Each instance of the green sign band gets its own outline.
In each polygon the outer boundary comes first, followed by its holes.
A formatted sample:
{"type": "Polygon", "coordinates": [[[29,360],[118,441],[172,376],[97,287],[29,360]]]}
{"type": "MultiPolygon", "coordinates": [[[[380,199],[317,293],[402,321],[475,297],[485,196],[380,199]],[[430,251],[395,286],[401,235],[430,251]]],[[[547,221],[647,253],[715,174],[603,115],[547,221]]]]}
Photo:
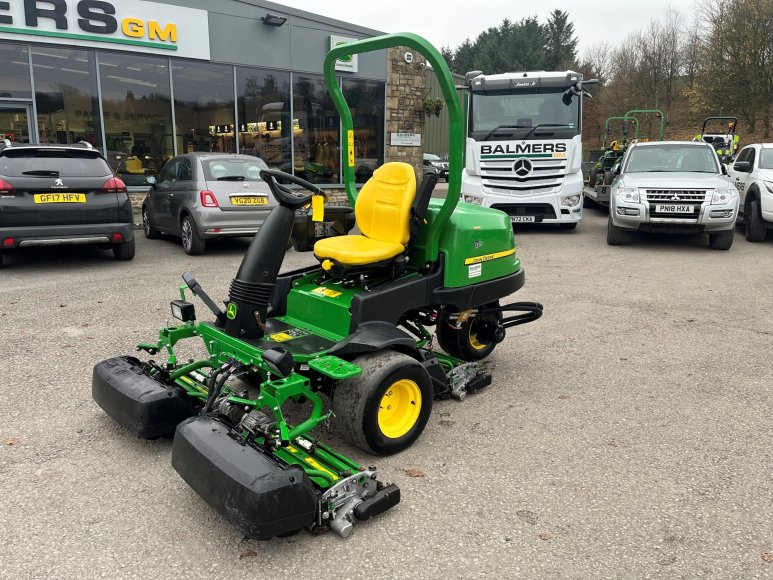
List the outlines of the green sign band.
{"type": "Polygon", "coordinates": [[[63,32],[48,31],[0,26],[0,33],[24,34],[38,36],[42,36],[99,42],[129,45],[154,48],[175,51],[179,49],[176,45],[167,44],[145,41],[138,41],[127,39],[102,36],[88,35],[63,32]]]}

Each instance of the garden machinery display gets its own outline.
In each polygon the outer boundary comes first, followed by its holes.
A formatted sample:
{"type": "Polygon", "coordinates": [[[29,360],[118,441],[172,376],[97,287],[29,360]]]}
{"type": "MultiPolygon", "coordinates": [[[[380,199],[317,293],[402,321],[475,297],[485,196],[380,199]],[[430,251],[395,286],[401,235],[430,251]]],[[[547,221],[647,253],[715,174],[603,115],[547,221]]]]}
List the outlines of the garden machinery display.
{"type": "Polygon", "coordinates": [[[665,135],[665,114],[659,110],[644,110],[636,109],[628,111],[623,117],[612,117],[608,118],[605,126],[604,149],[601,156],[595,165],[590,171],[584,192],[587,198],[602,206],[609,206],[611,185],[615,175],[615,168],[622,160],[629,146],[640,141],[648,140],[649,136],[642,138],[642,124],[640,116],[653,115],[659,120],[658,127],[657,140],[663,140],[665,135]],[[610,130],[610,124],[611,120],[622,120],[622,137],[618,140],[612,141],[607,146],[610,130]],[[631,123],[634,128],[634,138],[629,138],[631,123]]]}
{"type": "Polygon", "coordinates": [[[621,158],[630,142],[629,135],[632,125],[634,133],[634,140],[638,139],[638,120],[634,117],[615,116],[607,118],[605,125],[605,129],[603,146],[601,155],[593,167],[591,167],[586,184],[591,188],[595,189],[600,185],[604,184],[605,173],[611,169],[617,159],[621,158]],[[612,131],[614,121],[621,121],[620,127],[621,131],[619,139],[610,140],[610,136],[612,131]]]}
{"type": "Polygon", "coordinates": [[[184,273],[179,298],[171,301],[172,316],[180,322],[160,329],[158,340],[137,346],[153,359],[143,361],[129,356],[107,359],[94,367],[92,396],[109,415],[135,435],[146,438],[174,436],[171,465],[200,496],[247,537],[262,539],[328,527],[345,538],[356,522],[381,514],[401,501],[398,486],[381,482],[374,467],[364,467],[313,437],[313,429],[332,418],[343,437],[364,451],[379,456],[398,452],[413,444],[426,426],[435,398],[461,398],[490,384],[492,376],[477,364],[504,339],[507,328],[540,318],[540,303],[499,304],[524,284],[524,273],[516,253],[512,226],[506,213],[459,202],[464,134],[459,101],[450,72],[438,50],[414,34],[395,34],[338,45],[324,58],[325,81],[341,118],[345,185],[361,234],[324,238],[313,243],[318,265],[280,274],[284,252],[299,211],[311,203],[311,220],[324,218],[323,191],[301,178],[270,169],[260,173],[278,202],[248,248],[222,309],[189,273],[184,273]],[[450,184],[446,199],[430,199],[435,177],[426,178],[417,189],[414,168],[404,163],[384,163],[358,193],[355,184],[353,120],[334,70],[337,58],[404,45],[424,55],[438,76],[450,118],[450,184]],[[207,355],[182,361],[178,344],[202,341],[207,355]],[[195,295],[212,314],[212,320],[201,320],[192,299],[195,295]],[[433,349],[434,337],[446,353],[433,349]],[[292,425],[288,415],[303,417],[292,425]],[[288,187],[288,182],[312,193],[288,187]],[[327,411],[324,396],[333,402],[327,411]]]}
{"type": "Polygon", "coordinates": [[[740,137],[736,132],[738,118],[733,116],[720,117],[708,117],[704,120],[700,134],[695,136],[694,141],[704,141],[712,145],[722,163],[732,163],[738,151],[740,137]],[[707,132],[707,127],[710,123],[715,125],[720,122],[724,129],[720,131],[707,132]]]}

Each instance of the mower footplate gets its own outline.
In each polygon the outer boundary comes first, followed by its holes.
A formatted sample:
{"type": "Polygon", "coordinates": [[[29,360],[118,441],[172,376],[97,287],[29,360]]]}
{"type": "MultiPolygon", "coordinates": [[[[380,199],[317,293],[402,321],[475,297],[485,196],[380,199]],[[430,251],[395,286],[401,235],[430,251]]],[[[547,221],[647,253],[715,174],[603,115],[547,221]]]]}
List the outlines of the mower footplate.
{"type": "Polygon", "coordinates": [[[318,500],[313,484],[301,468],[282,464],[266,452],[237,440],[233,430],[211,416],[197,416],[180,424],[175,434],[172,455],[172,466],[197,494],[248,538],[266,539],[291,533],[314,523],[318,512],[318,500]]]}
{"type": "Polygon", "coordinates": [[[154,439],[160,437],[171,437],[179,423],[195,414],[195,409],[191,398],[182,388],[163,384],[145,374],[139,361],[131,357],[116,357],[100,362],[94,367],[92,381],[92,396],[99,406],[113,419],[136,436],[140,438],[154,439]]]}

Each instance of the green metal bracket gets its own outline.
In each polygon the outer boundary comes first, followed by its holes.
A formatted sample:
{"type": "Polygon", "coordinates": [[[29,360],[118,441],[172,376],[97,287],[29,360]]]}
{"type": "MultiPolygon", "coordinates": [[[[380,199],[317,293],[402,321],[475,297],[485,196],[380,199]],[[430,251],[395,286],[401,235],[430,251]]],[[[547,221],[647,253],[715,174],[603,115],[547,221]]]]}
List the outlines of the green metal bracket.
{"type": "Polygon", "coordinates": [[[445,201],[437,217],[430,223],[426,241],[426,256],[431,262],[437,260],[440,235],[448,221],[458,202],[461,190],[461,180],[464,146],[464,130],[460,103],[450,71],[443,57],[435,47],[422,37],[411,33],[397,33],[343,44],[332,49],[325,58],[324,65],[325,81],[340,117],[343,131],[342,145],[344,165],[344,183],[349,201],[354,206],[357,195],[355,184],[354,150],[354,130],[351,112],[345,100],[339,83],[336,77],[335,64],[337,60],[344,59],[350,55],[386,49],[398,46],[404,46],[414,49],[426,58],[437,76],[449,115],[450,134],[449,141],[449,186],[445,201]]]}

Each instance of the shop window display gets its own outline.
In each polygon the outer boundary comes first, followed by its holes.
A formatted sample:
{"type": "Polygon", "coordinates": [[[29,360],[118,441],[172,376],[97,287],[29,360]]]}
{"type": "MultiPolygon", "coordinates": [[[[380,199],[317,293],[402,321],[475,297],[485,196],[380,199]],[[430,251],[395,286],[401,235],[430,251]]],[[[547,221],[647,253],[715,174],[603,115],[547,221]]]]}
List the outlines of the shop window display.
{"type": "Polygon", "coordinates": [[[296,75],[294,79],[293,96],[293,114],[298,123],[299,131],[294,140],[294,174],[313,183],[340,183],[340,121],[331,98],[321,77],[306,75],[296,75]]]}
{"type": "Polygon", "coordinates": [[[233,67],[224,65],[178,61],[172,61],[172,76],[174,91],[174,99],[178,154],[201,151],[206,152],[235,152],[234,121],[234,90],[233,67]]]}
{"type": "Polygon", "coordinates": [[[158,173],[165,161],[174,155],[168,59],[137,55],[102,53],[99,57],[99,69],[104,117],[107,157],[112,167],[129,186],[147,185],[147,177],[158,173]]]}
{"type": "Polygon", "coordinates": [[[355,174],[357,183],[364,183],[369,179],[375,169],[384,162],[384,151],[385,121],[384,117],[385,99],[385,84],[381,82],[358,80],[344,78],[342,87],[345,98],[351,109],[354,124],[355,148],[355,174]]]}
{"type": "Polygon", "coordinates": [[[97,92],[95,59],[93,51],[87,51],[53,48],[33,47],[32,54],[39,136],[41,143],[71,144],[86,141],[97,147],[102,146],[98,96],[97,92]]]}
{"type": "Polygon", "coordinates": [[[291,127],[296,139],[300,132],[297,120],[291,124],[290,119],[290,75],[286,72],[237,67],[236,72],[238,96],[239,153],[260,157],[269,167],[291,172],[291,127]]]}
{"type": "Polygon", "coordinates": [[[0,64],[0,98],[11,98],[30,99],[32,95],[29,67],[28,49],[26,45],[1,42],[0,47],[0,64]]]}

